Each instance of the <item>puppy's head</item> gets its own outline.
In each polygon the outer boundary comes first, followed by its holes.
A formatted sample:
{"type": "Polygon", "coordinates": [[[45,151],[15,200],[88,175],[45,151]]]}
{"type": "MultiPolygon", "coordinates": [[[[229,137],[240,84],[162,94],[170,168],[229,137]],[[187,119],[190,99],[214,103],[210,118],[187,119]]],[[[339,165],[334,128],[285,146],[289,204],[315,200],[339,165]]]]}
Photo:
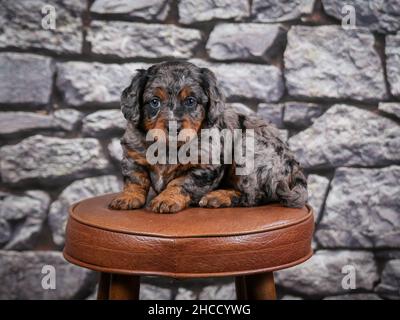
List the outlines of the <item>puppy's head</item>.
{"type": "Polygon", "coordinates": [[[154,129],[160,129],[167,132],[170,120],[176,123],[178,131],[182,129],[191,129],[197,132],[200,128],[213,126],[223,111],[224,105],[224,99],[217,85],[216,77],[209,69],[196,67],[193,63],[172,61],[160,63],[152,66],[146,70],[139,70],[128,87],[123,92],[121,98],[121,108],[126,119],[145,132],[154,129]]]}

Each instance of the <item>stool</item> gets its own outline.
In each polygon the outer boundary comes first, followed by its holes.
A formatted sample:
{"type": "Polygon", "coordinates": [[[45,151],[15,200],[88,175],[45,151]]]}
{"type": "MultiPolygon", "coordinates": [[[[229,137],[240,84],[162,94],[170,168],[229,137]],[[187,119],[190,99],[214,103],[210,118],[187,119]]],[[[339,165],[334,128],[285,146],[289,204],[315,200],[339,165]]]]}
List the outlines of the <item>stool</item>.
{"type": "Polygon", "coordinates": [[[311,245],[314,223],[312,208],[308,206],[301,209],[288,208],[273,204],[257,207],[223,208],[214,209],[198,208],[190,208],[180,212],[171,214],[153,213],[145,209],[122,211],[109,210],[107,206],[116,195],[110,194],[84,200],[71,206],[66,231],[64,257],[73,264],[101,272],[97,299],[139,299],[140,276],[153,275],[180,278],[235,276],[237,299],[276,299],[273,271],[290,267],[302,263],[312,255],[311,245]]]}

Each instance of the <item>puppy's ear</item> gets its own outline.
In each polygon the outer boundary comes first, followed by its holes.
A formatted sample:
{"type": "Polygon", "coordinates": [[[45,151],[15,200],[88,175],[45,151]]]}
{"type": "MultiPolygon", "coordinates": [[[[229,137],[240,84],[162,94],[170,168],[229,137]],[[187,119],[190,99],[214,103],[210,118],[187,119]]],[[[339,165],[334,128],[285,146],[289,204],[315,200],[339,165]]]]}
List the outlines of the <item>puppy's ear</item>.
{"type": "Polygon", "coordinates": [[[206,68],[201,68],[202,82],[202,86],[208,98],[208,104],[207,121],[209,125],[213,125],[216,122],[223,112],[225,107],[224,97],[221,91],[218,87],[216,78],[213,72],[206,68]]]}
{"type": "Polygon", "coordinates": [[[136,125],[139,123],[140,115],[140,109],[142,102],[142,97],[143,91],[147,81],[147,70],[138,69],[136,74],[133,78],[129,86],[122,91],[121,98],[121,109],[123,114],[126,119],[136,125]]]}

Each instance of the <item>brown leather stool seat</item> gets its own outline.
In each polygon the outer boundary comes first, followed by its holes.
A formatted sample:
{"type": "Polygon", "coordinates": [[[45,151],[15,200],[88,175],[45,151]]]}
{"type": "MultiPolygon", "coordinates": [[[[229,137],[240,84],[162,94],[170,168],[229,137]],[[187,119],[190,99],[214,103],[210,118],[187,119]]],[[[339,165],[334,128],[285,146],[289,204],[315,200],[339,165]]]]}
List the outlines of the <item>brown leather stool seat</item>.
{"type": "MultiPolygon", "coordinates": [[[[99,298],[115,298],[138,297],[139,275],[155,275],[182,278],[221,276],[237,276],[237,290],[243,290],[241,298],[249,298],[249,293],[252,289],[246,289],[246,275],[258,274],[268,275],[270,286],[272,271],[289,267],[303,262],[312,255],[311,243],[314,224],[312,208],[308,207],[300,209],[286,208],[276,204],[249,208],[226,208],[214,209],[192,208],[173,214],[157,214],[144,209],[125,211],[116,211],[106,208],[115,194],[110,194],[81,201],[71,207],[66,232],[64,255],[67,260],[77,265],[102,272],[103,276],[100,288],[99,298]],[[118,293],[112,294],[110,274],[115,276],[115,286],[119,286],[118,293]],[[135,293],[128,294],[125,282],[137,287],[135,293]],[[123,277],[118,275],[132,275],[137,277],[123,277]]],[[[261,298],[266,296],[257,293],[250,296],[261,298]]]]}

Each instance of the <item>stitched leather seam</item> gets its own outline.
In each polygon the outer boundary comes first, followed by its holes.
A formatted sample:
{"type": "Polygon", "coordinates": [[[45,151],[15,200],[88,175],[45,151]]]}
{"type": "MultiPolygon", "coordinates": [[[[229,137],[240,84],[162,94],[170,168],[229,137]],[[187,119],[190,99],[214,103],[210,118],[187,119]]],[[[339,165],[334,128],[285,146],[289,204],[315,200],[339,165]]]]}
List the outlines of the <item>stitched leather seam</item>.
{"type": "Polygon", "coordinates": [[[113,268],[103,267],[84,262],[78,259],[76,259],[68,255],[64,249],[63,255],[65,259],[71,263],[90,269],[101,272],[114,273],[132,275],[151,275],[164,276],[176,278],[186,278],[219,277],[234,276],[255,274],[259,273],[275,271],[288,268],[302,263],[309,259],[313,255],[313,251],[311,248],[307,255],[305,255],[298,259],[285,264],[273,267],[264,268],[253,270],[255,269],[240,271],[235,271],[207,273],[181,273],[167,272],[159,271],[161,272],[154,271],[126,270],[113,268]]]}
{"type": "Polygon", "coordinates": [[[189,238],[199,238],[218,237],[222,237],[239,236],[244,235],[261,233],[268,232],[296,225],[308,220],[311,218],[313,219],[313,211],[312,207],[307,204],[308,212],[302,219],[298,220],[288,223],[276,224],[273,228],[269,228],[252,231],[244,232],[234,232],[221,235],[222,234],[214,234],[190,235],[181,236],[177,235],[171,236],[161,235],[152,233],[136,232],[130,232],[126,230],[116,230],[112,228],[109,228],[102,226],[101,227],[95,224],[89,223],[79,218],[74,214],[74,210],[80,202],[73,204],[69,209],[69,216],[73,219],[79,223],[92,227],[99,229],[115,232],[122,234],[127,234],[132,235],[153,237],[158,238],[176,239],[189,238]]]}

